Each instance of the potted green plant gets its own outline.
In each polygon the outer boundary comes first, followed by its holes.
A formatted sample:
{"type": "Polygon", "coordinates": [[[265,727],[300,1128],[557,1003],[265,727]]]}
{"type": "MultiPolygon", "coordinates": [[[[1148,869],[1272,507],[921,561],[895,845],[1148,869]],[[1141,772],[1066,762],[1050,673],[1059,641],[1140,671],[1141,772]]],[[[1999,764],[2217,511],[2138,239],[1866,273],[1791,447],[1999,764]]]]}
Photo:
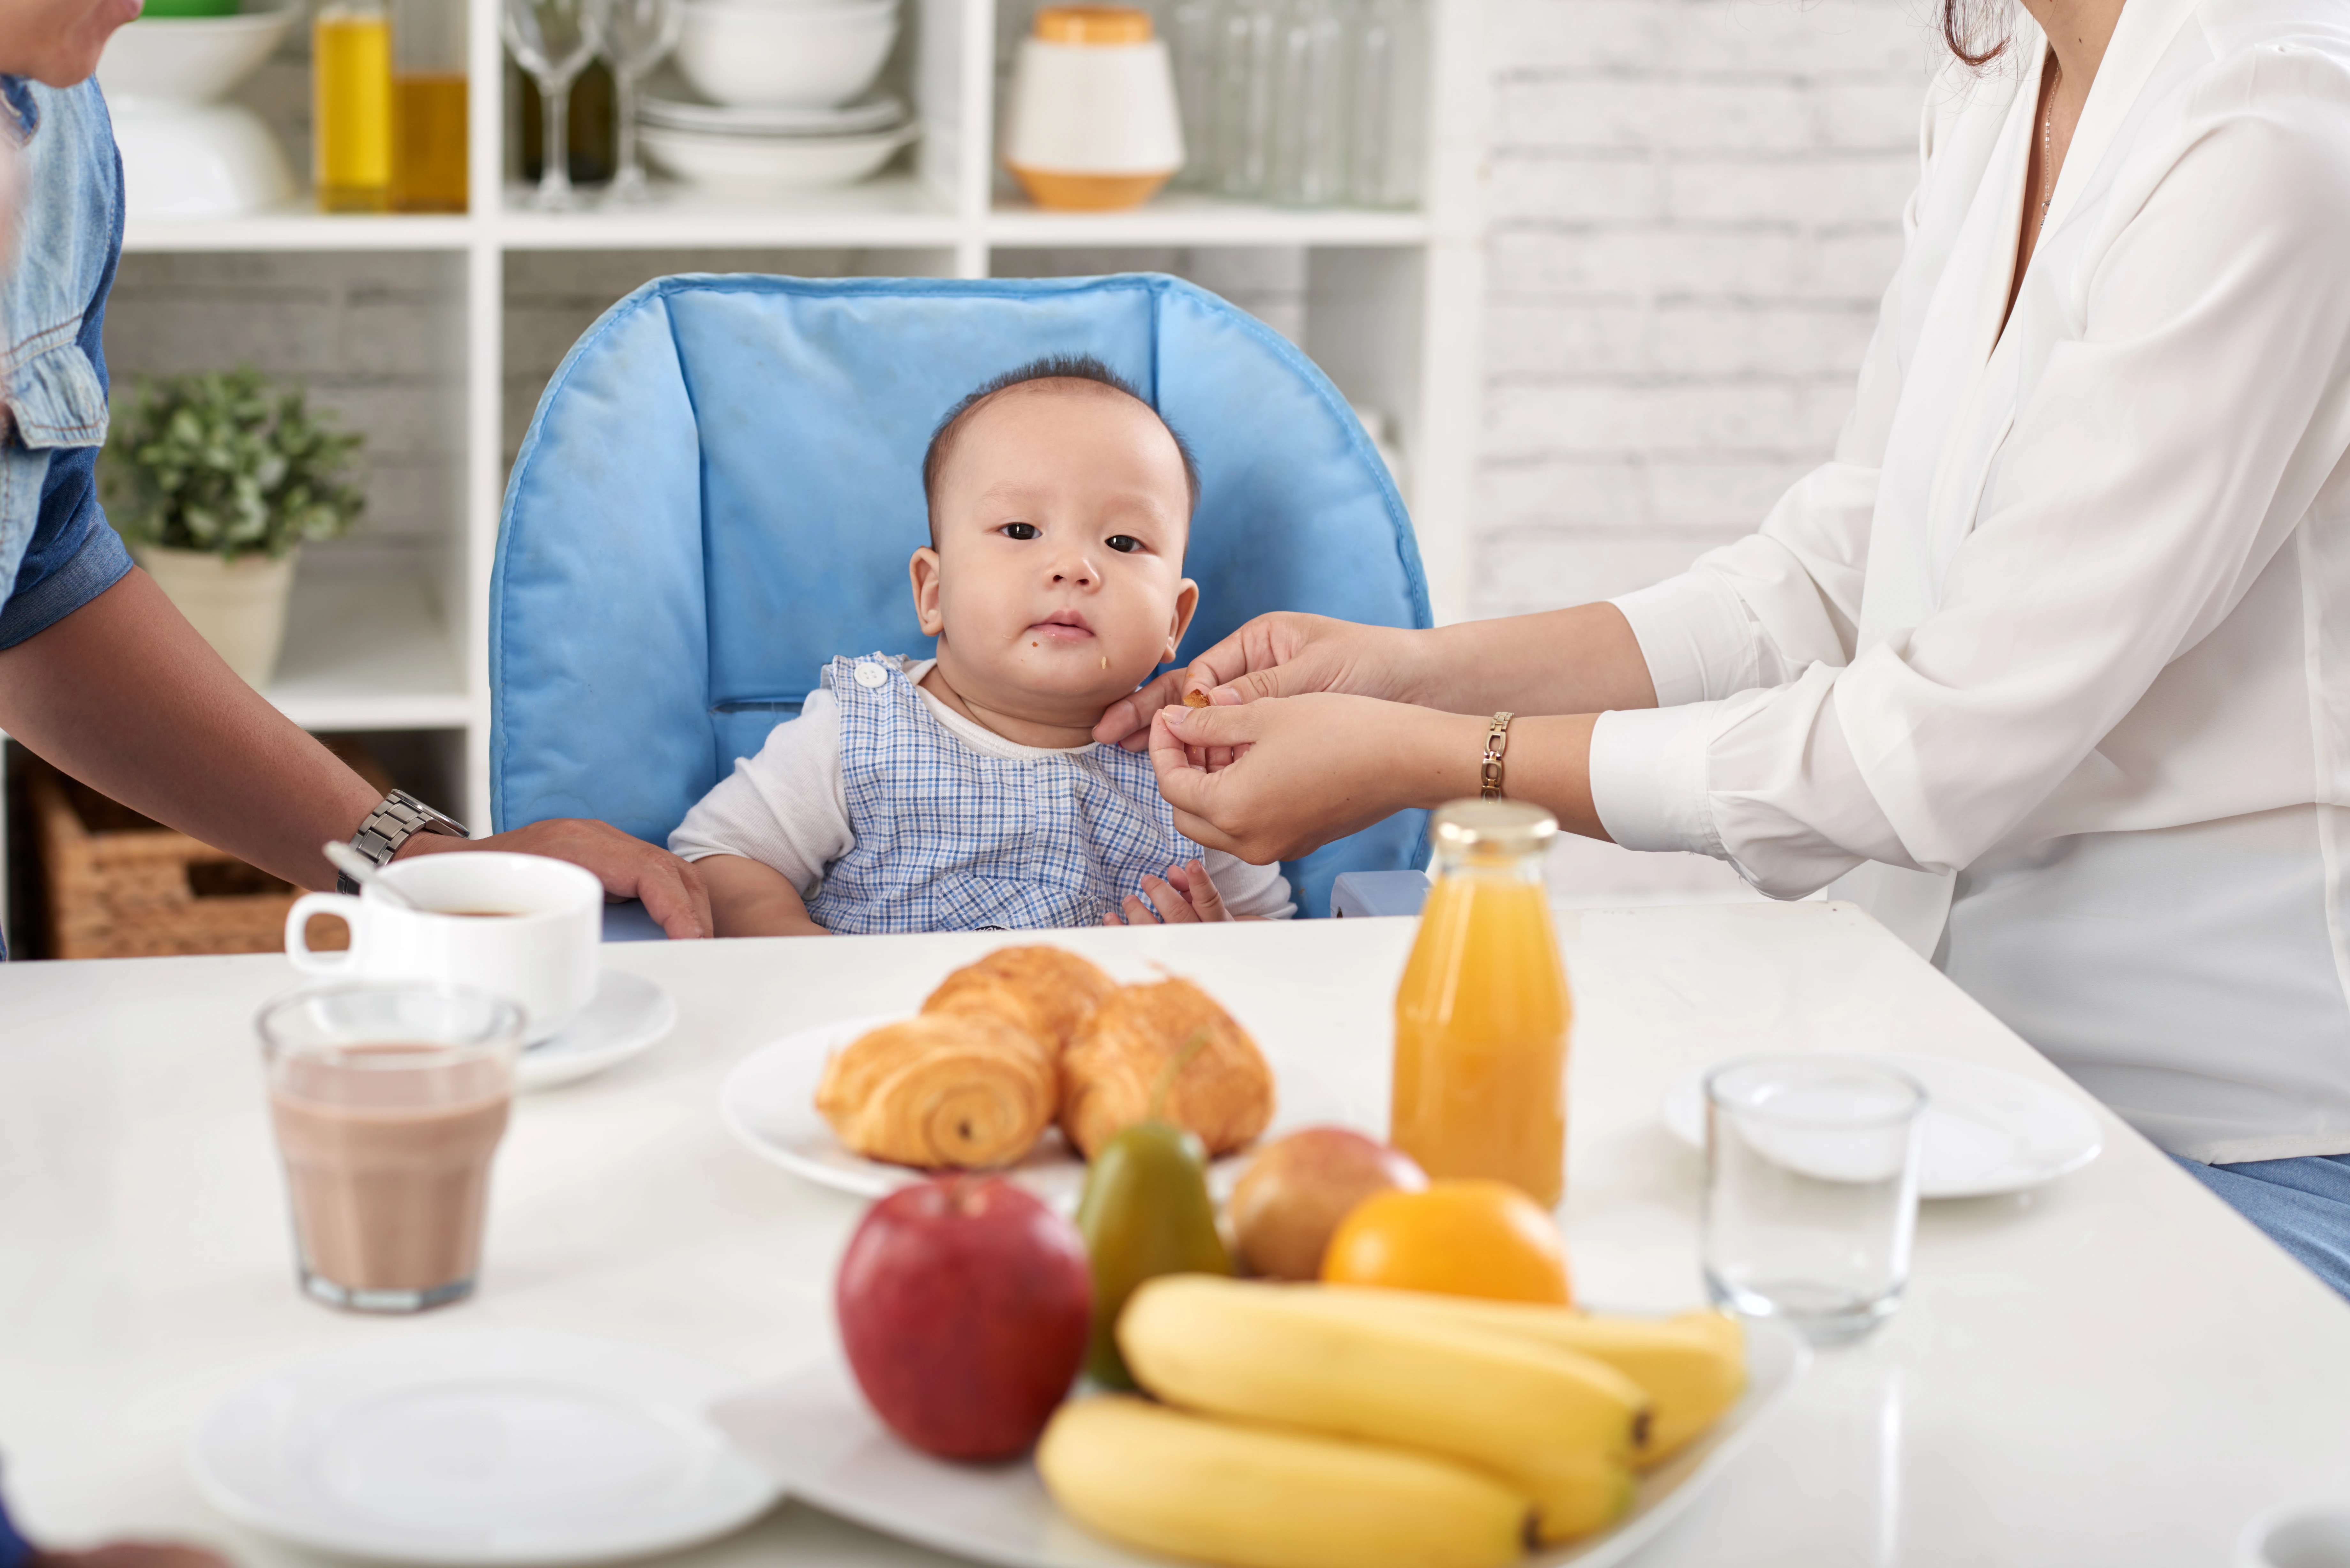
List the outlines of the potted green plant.
{"type": "Polygon", "coordinates": [[[301,543],[340,536],[355,526],[365,503],[358,488],[346,482],[346,467],[364,438],[336,430],[308,410],[303,387],[273,382],[251,367],[223,372],[140,379],[135,396],[118,414],[99,466],[100,497],[141,566],[240,677],[258,689],[272,679],[283,644],[288,600],[301,543]]]}

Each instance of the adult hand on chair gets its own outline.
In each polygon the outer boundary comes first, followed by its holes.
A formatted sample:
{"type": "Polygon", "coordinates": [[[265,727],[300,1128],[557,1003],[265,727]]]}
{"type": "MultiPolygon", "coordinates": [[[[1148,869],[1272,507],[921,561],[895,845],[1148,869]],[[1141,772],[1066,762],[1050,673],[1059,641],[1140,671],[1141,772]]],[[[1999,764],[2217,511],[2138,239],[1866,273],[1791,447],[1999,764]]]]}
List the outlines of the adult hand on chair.
{"type": "MultiPolygon", "coordinates": [[[[1414,632],[1295,612],[1277,612],[1255,618],[1198,657],[1188,668],[1167,671],[1106,711],[1094,731],[1096,740],[1139,751],[1150,744],[1153,716],[1172,705],[1180,709],[1186,691],[1206,691],[1211,705],[1226,706],[1315,692],[1341,692],[1394,701],[1414,701],[1419,644],[1414,632]]],[[[1203,766],[1221,769],[1232,760],[1228,747],[1210,747],[1191,760],[1203,766]]]]}
{"type": "Polygon", "coordinates": [[[710,897],[702,874],[693,865],[600,821],[583,819],[548,819],[484,838],[463,839],[428,834],[415,834],[403,844],[400,854],[492,849],[544,856],[576,863],[598,877],[609,895],[617,898],[637,898],[671,940],[706,939],[715,933],[710,897]]]}

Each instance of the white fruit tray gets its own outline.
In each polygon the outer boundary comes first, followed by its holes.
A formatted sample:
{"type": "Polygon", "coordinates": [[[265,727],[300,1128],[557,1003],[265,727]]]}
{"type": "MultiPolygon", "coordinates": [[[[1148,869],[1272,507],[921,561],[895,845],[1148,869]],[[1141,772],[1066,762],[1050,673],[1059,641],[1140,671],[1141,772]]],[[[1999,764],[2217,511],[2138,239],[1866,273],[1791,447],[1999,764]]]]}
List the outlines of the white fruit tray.
{"type": "MultiPolygon", "coordinates": [[[[836,1355],[779,1382],[729,1399],[710,1412],[744,1454],[803,1502],[884,1533],[997,1568],[1167,1568],[1170,1561],[1122,1548],[1087,1532],[1055,1507],[1030,1461],[972,1467],[931,1459],[890,1437],[866,1405],[845,1362],[836,1355]]],[[[1743,1396],[1706,1437],[1640,1480],[1636,1508],[1610,1531],[1526,1558],[1522,1568],[1601,1568],[1619,1563],[1662,1531],[1719,1475],[1808,1366],[1809,1351],[1798,1334],[1780,1323],[1748,1323],[1749,1386],[1743,1396]]]]}

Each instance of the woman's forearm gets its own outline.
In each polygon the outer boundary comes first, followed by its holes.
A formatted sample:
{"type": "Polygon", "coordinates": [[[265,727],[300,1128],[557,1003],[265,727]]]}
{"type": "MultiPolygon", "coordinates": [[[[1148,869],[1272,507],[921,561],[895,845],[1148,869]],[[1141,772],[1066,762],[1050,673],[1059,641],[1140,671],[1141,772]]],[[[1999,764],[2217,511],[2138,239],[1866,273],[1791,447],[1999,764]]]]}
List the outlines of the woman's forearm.
{"type": "Polygon", "coordinates": [[[1418,662],[1408,701],[1455,712],[1512,711],[1529,714],[1570,715],[1656,706],[1656,692],[1644,658],[1627,619],[1614,606],[1601,601],[1564,610],[1462,623],[1413,635],[1418,662]]]}
{"type": "Polygon", "coordinates": [[[143,572],[134,570],[98,597],[36,636],[0,653],[0,728],[56,766],[130,807],[303,888],[332,888],[336,874],[318,852],[323,842],[348,839],[380,798],[373,787],[234,675],[143,572]]]}
{"type": "MultiPolygon", "coordinates": [[[[1609,837],[1596,814],[1590,787],[1589,754],[1596,713],[1517,716],[1508,730],[1503,759],[1503,796],[1548,809],[1565,830],[1596,838],[1609,837]]],[[[1414,760],[1397,770],[1397,776],[1411,780],[1414,798],[1397,803],[1431,808],[1451,801],[1476,797],[1481,794],[1482,756],[1490,732],[1490,719],[1475,714],[1433,713],[1410,724],[1414,760]]]]}

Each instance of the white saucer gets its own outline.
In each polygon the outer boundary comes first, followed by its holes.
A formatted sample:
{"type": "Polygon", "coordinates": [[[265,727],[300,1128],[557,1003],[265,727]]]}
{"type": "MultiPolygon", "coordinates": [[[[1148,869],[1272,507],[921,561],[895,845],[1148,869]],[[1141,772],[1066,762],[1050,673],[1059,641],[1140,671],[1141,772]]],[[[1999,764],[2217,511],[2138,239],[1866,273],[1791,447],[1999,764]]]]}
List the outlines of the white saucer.
{"type": "MultiPolygon", "coordinates": [[[[827,1057],[870,1030],[910,1015],[899,1012],[852,1018],[795,1033],[754,1050],[732,1070],[722,1087],[719,1111],[728,1128],[754,1151],[814,1183],[875,1199],[929,1178],[931,1173],[867,1158],[842,1146],[813,1102],[827,1057]]],[[[1054,1127],[1008,1175],[1064,1213],[1073,1211],[1085,1182],[1086,1165],[1054,1127]]],[[[1277,1099],[1274,1119],[1263,1136],[1266,1140],[1306,1126],[1346,1122],[1336,1095],[1307,1067],[1271,1059],[1275,1073],[1277,1099]]],[[[1226,1197],[1250,1157],[1244,1150],[1211,1163],[1209,1185],[1217,1197],[1226,1197]]]]}
{"type": "Polygon", "coordinates": [[[288,1365],[250,1379],[215,1406],[198,1428],[188,1457],[195,1483],[210,1503],[238,1522],[305,1548],[397,1563],[523,1565],[596,1563],[671,1552],[733,1531],[767,1511],[779,1489],[735,1450],[704,1412],[739,1383],[726,1369],[655,1344],[555,1331],[446,1330],[392,1338],[288,1365]]]}
{"type": "Polygon", "coordinates": [[[597,993],[586,1008],[557,1033],[524,1050],[517,1070],[516,1087],[524,1093],[566,1084],[606,1069],[643,1052],[666,1036],[674,1027],[678,1014],[674,1001],[660,983],[629,972],[608,969],[602,971],[597,993]]]}
{"type": "MultiPolygon", "coordinates": [[[[785,1380],[728,1399],[713,1408],[712,1417],[747,1456],[801,1501],[903,1540],[999,1568],[1166,1568],[1167,1560],[1114,1544],[1074,1523],[1050,1501],[1032,1461],[982,1466],[948,1463],[919,1453],[888,1435],[861,1397],[846,1365],[836,1355],[785,1380]]],[[[1520,1568],[1603,1568],[1630,1556],[1669,1524],[1721,1473],[1809,1364],[1809,1349],[1785,1324],[1763,1319],[1747,1324],[1749,1388],[1711,1431],[1665,1464],[1639,1478],[1634,1511],[1607,1532],[1522,1559],[1520,1568]]]]}
{"type": "MultiPolygon", "coordinates": [[[[1944,1058],[1887,1054],[1873,1057],[1914,1076],[1929,1091],[1919,1193],[1924,1199],[1980,1197],[2026,1189],[2087,1165],[2102,1151],[2101,1133],[2090,1113],[2054,1090],[2009,1072],[1944,1058]]],[[[1703,1072],[1680,1081],[1665,1097],[1661,1115],[1668,1130],[1694,1147],[1704,1147],[1703,1072]]]]}

